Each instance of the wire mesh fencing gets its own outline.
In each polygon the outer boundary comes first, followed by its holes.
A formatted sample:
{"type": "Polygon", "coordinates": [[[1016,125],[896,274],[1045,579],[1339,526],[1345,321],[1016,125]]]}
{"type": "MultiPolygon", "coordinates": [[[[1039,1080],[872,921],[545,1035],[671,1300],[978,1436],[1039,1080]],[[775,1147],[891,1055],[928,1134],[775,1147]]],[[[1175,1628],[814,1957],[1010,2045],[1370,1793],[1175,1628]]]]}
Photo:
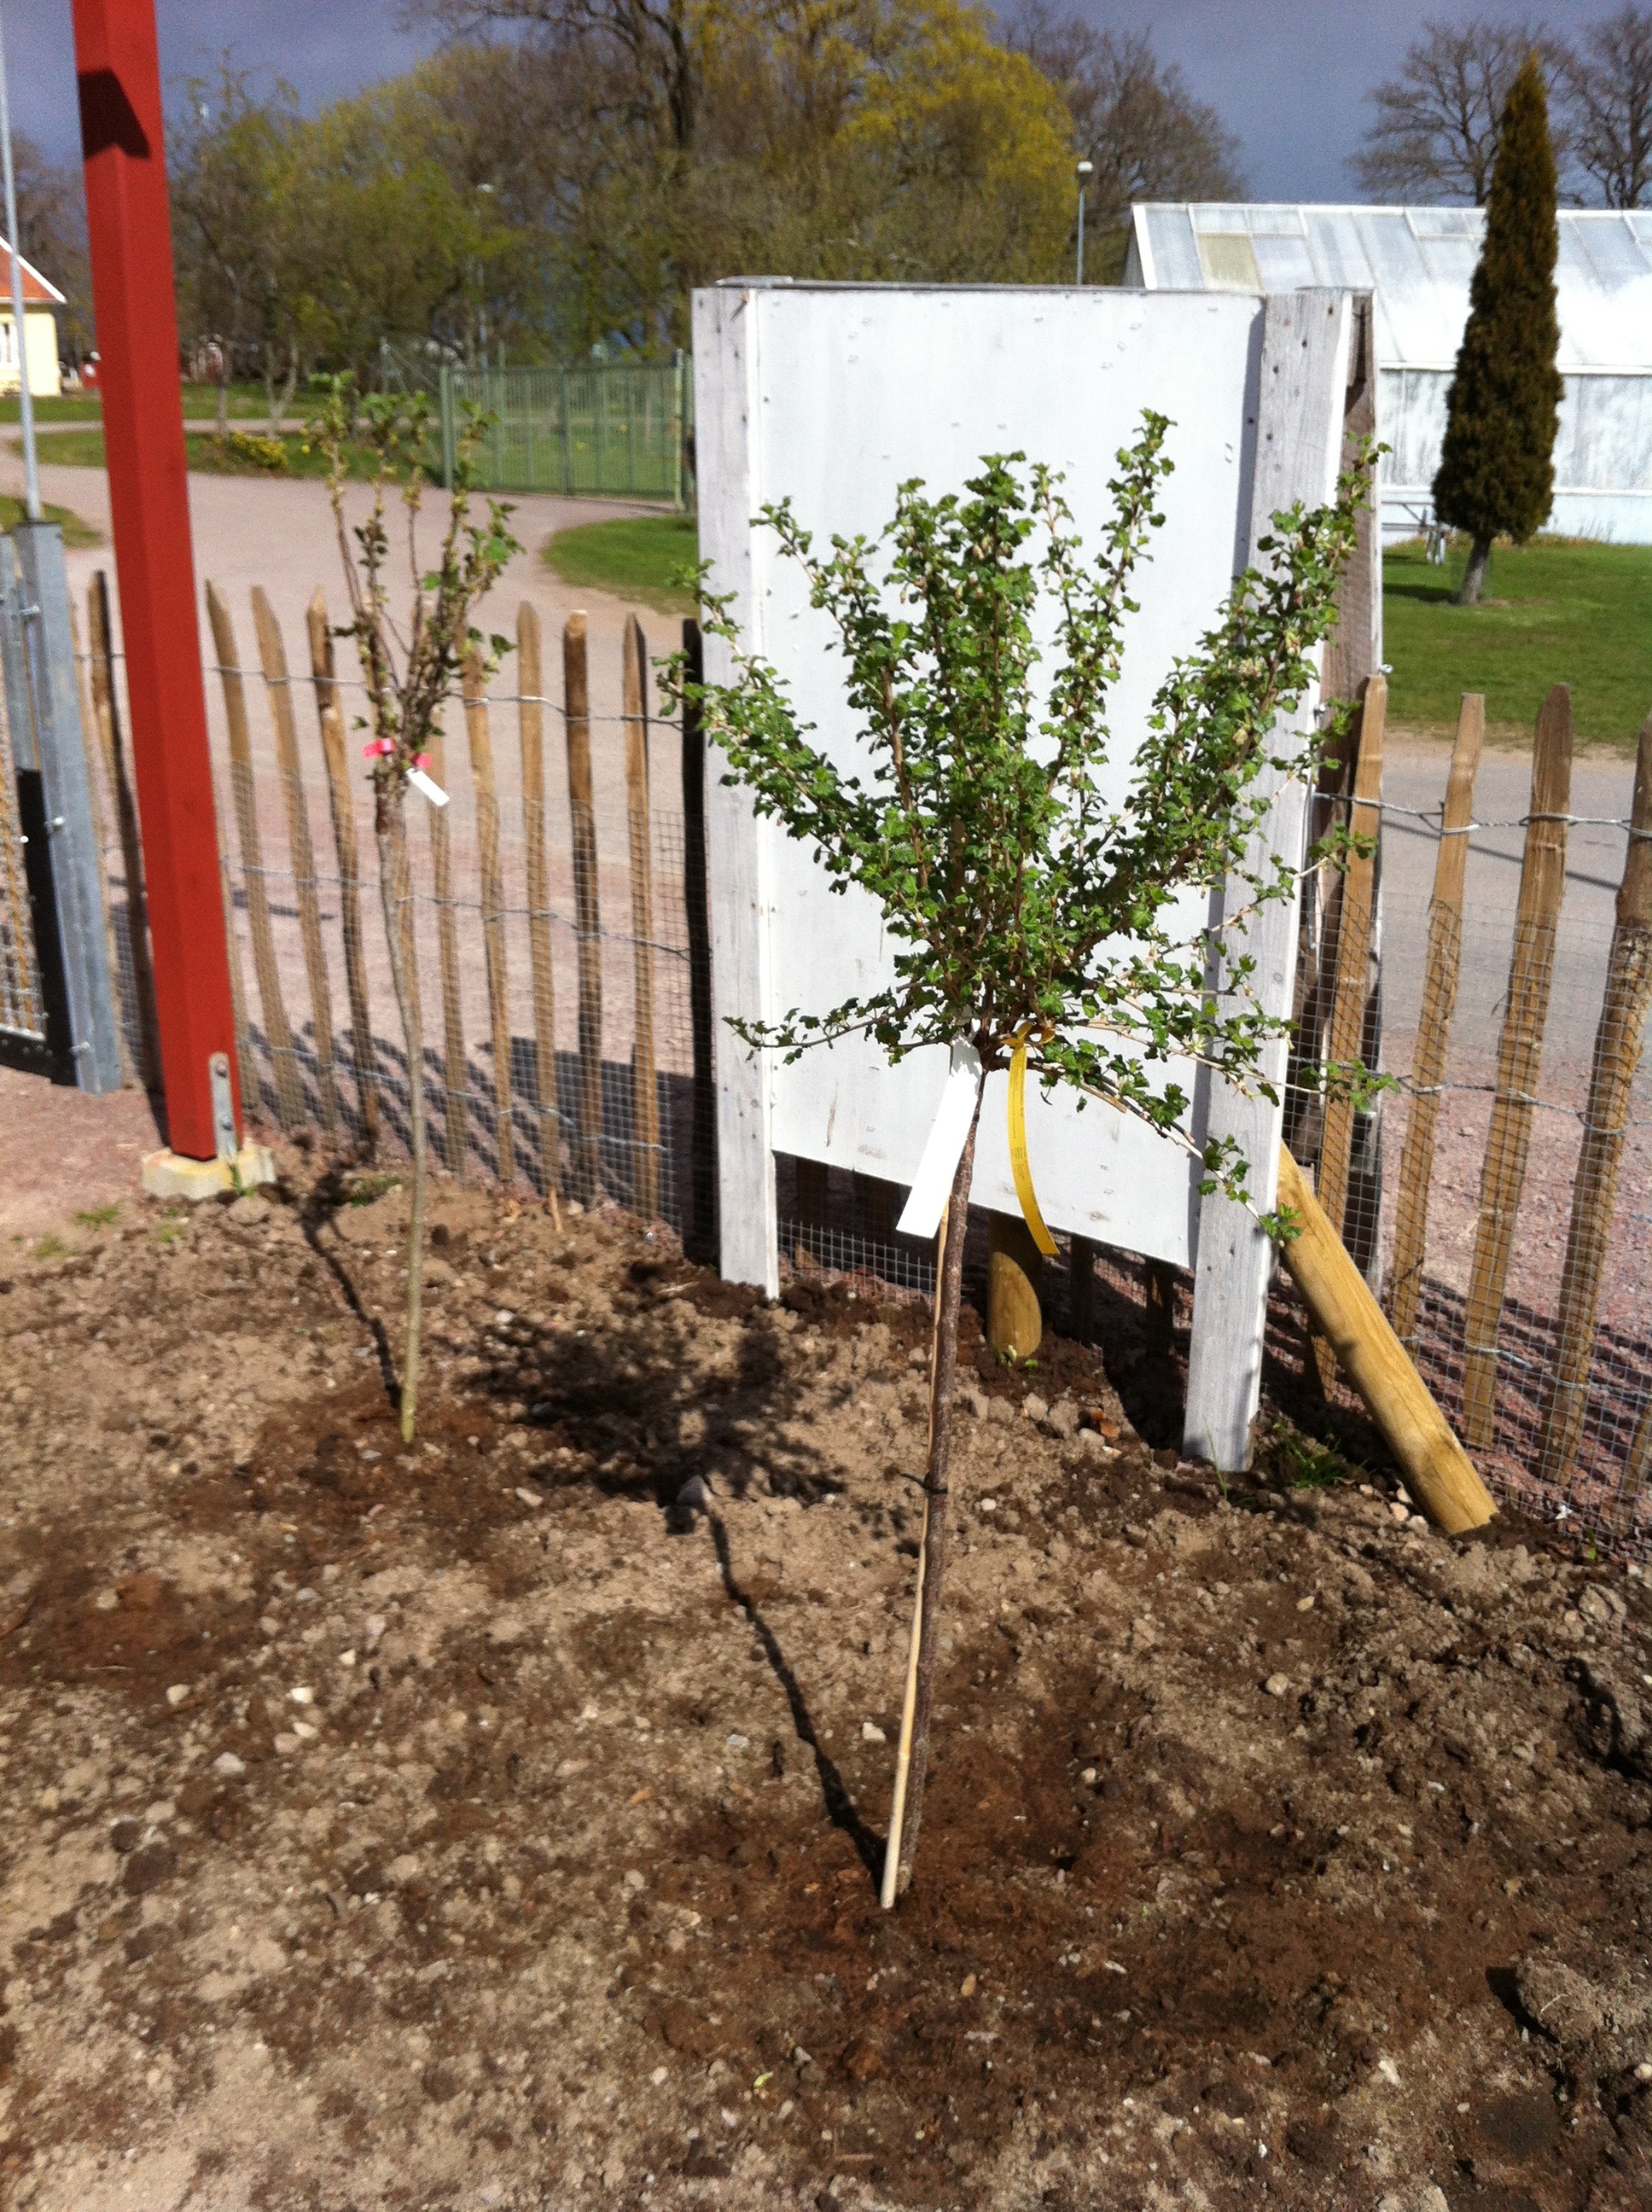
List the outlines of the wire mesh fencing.
{"type": "MultiPolygon", "coordinates": [[[[1558,693],[1540,722],[1534,757],[1479,753],[1483,720],[1470,701],[1454,752],[1388,748],[1370,710],[1345,766],[1315,796],[1318,832],[1345,823],[1361,834],[1350,866],[1313,869],[1304,884],[1295,1055],[1285,1105],[1285,1138],[1492,1490],[1536,1515],[1585,1525],[1603,1545],[1645,1553],[1652,1530],[1651,1091],[1643,1049],[1652,988],[1652,733],[1637,763],[1571,765],[1570,723],[1558,693]],[[1386,1086],[1362,1101],[1315,1072],[1359,1059],[1386,1086]]],[[[581,617],[563,635],[562,682],[549,681],[531,608],[500,676],[453,704],[432,755],[446,808],[410,796],[386,902],[367,787],[344,740],[360,679],[335,667],[324,608],[310,608],[308,674],[295,672],[270,605],[255,592],[251,620],[213,594],[220,842],[243,1093],[253,1114],[363,1162],[404,1156],[412,1076],[392,985],[386,926],[398,929],[418,988],[417,1066],[435,1165],[450,1174],[664,1220],[701,1255],[715,1252],[714,1097],[701,753],[697,732],[651,714],[647,647],[634,621],[611,653],[591,656],[581,617]]],[[[908,1296],[932,1289],[933,1250],[899,1235],[896,1185],[785,1156],[775,1163],[782,1269],[908,1296]]],[[[1047,1277],[1047,1311],[1071,1332],[1102,1340],[1113,1381],[1138,1354],[1152,1370],[1153,1442],[1175,1441],[1171,1385],[1184,1346],[1192,1281],[1163,1267],[1066,1241],[1047,1277]]],[[[95,586],[88,611],[88,714],[101,775],[105,849],[127,1053],[137,1080],[156,1074],[141,868],[106,609],[95,586]]],[[[1270,1396],[1303,1422],[1352,1417],[1356,1406],[1281,1272],[1271,1301],[1264,1374],[1270,1396]]],[[[984,1285],[986,1218],[972,1208],[966,1279],[984,1285]]]]}
{"type": "MultiPolygon", "coordinates": [[[[383,879],[370,787],[349,759],[344,720],[360,703],[360,678],[337,671],[325,609],[312,605],[310,673],[295,673],[269,599],[254,591],[251,624],[210,586],[208,605],[219,658],[207,671],[222,706],[216,799],[242,1100],[255,1120],[313,1139],[345,1158],[392,1165],[408,1154],[410,1084],[418,1069],[433,1164],[451,1175],[596,1206],[610,1202],[670,1224],[698,1249],[712,1243],[714,1170],[708,1155],[708,966],[689,917],[689,848],[704,841],[695,777],[684,780],[681,723],[650,714],[647,645],[635,619],[623,635],[622,682],[592,685],[582,617],[563,640],[565,686],[542,689],[538,617],[526,606],[504,678],[455,702],[432,746],[431,773],[449,799],[440,808],[410,791],[383,879]],[[393,988],[386,927],[398,928],[417,1006],[419,1034],[410,1059],[393,988]]],[[[100,763],[112,788],[103,813],[115,823],[131,788],[119,741],[119,656],[110,653],[94,585],[88,709],[112,732],[100,763]]],[[[134,1074],[148,1067],[144,994],[129,957],[122,969],[134,1074]]],[[[105,847],[112,916],[129,920],[129,856],[112,830],[105,847]]]]}

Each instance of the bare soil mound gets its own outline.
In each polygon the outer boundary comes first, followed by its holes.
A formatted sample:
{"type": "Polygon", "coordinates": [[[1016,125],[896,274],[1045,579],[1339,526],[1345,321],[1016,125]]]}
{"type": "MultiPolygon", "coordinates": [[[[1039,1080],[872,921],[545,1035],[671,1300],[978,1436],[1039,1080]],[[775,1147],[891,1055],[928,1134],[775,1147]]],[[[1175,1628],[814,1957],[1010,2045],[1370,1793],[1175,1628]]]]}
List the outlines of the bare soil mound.
{"type": "Polygon", "coordinates": [[[1624,2212],[1652,2201],[1652,1652],[1645,1585],[1505,1515],[1484,1541],[1433,1535],[1376,1482],[1286,1492],[1217,1483],[1138,1439],[1096,1353],[1060,1345],[1033,1378],[973,1374],[957,1462],[944,1681],[915,1888],[889,1916],[876,1903],[917,1536],[926,1311],[800,1280],[767,1307],[620,1220],[545,1218],[453,1188],[435,1197],[430,1402],[416,1450],[401,1451],[387,1389],[401,1291],[402,1194],[355,1205],[294,1164],[285,1194],[108,1233],[73,1259],[0,1276],[0,2171],[5,2203],[45,2208],[538,2206],[1285,2207],[1624,2212]]]}

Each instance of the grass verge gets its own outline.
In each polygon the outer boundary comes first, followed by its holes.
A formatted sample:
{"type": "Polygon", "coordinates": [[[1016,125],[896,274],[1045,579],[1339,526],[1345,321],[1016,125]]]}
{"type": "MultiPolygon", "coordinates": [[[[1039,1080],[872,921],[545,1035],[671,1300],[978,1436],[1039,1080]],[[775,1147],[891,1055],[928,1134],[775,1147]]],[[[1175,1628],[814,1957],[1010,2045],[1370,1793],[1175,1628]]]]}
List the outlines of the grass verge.
{"type": "Polygon", "coordinates": [[[1420,540],[1395,546],[1384,555],[1385,655],[1393,668],[1389,718],[1402,727],[1449,732],[1455,723],[1461,693],[1478,690],[1485,696],[1488,726],[1500,732],[1529,734],[1542,699],[1555,682],[1570,683],[1578,738],[1619,748],[1631,747],[1652,706],[1652,548],[1540,538],[1524,549],[1499,545],[1493,552],[1485,600],[1477,609],[1453,605],[1467,558],[1466,543],[1454,543],[1444,568],[1429,567],[1420,540]]]}
{"type": "MultiPolygon", "coordinates": [[[[105,542],[102,533],[72,511],[57,505],[46,504],[43,509],[44,520],[59,525],[66,550],[88,550],[102,546],[105,542]]],[[[0,493],[0,532],[9,533],[26,519],[26,506],[21,497],[0,493]]]]}
{"type": "MultiPolygon", "coordinates": [[[[270,440],[260,432],[235,426],[228,441],[221,443],[214,432],[191,432],[185,435],[186,465],[191,472],[240,476],[319,478],[326,474],[326,463],[319,448],[310,447],[301,434],[289,432],[278,440],[270,440]]],[[[89,426],[58,432],[41,446],[41,459],[64,465],[103,468],[106,465],[103,429],[89,426]]],[[[372,455],[364,447],[351,458],[350,475],[363,478],[372,476],[374,465],[372,455]]],[[[13,452],[21,453],[21,441],[13,441],[13,452]]],[[[438,459],[431,473],[440,477],[438,459]]]]}
{"type": "Polygon", "coordinates": [[[694,598],[671,580],[698,560],[697,525],[693,516],[666,514],[626,518],[578,526],[558,532],[545,543],[541,557],[564,583],[598,589],[668,614],[688,615],[695,611],[694,598]]]}

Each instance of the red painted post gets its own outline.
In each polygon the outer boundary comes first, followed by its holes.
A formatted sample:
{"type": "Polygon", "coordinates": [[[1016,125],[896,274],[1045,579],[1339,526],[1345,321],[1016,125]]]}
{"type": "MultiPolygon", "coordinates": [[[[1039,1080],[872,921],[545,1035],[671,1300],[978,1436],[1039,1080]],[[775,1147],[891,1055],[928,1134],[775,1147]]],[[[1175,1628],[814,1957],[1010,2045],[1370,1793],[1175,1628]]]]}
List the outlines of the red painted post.
{"type": "Polygon", "coordinates": [[[225,1054],[234,1085],[237,1066],[218,857],[189,512],[160,77],[153,0],[73,0],[94,301],[100,351],[104,428],[153,955],[154,981],[170,1148],[179,1156],[210,1160],[216,1152],[209,1066],[212,1054],[225,1054]]]}

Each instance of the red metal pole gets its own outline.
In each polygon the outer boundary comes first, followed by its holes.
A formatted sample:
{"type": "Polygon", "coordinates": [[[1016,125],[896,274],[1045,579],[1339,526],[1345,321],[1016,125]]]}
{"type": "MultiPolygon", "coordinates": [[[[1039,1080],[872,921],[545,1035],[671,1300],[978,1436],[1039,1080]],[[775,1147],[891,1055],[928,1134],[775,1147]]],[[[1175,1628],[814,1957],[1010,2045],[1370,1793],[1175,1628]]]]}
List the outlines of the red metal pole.
{"type": "Polygon", "coordinates": [[[234,1085],[237,1070],[193,570],[160,78],[153,0],[73,0],[93,291],[100,360],[104,428],[153,955],[153,967],[169,1145],[179,1155],[210,1160],[216,1152],[208,1061],[225,1054],[234,1085]]]}

